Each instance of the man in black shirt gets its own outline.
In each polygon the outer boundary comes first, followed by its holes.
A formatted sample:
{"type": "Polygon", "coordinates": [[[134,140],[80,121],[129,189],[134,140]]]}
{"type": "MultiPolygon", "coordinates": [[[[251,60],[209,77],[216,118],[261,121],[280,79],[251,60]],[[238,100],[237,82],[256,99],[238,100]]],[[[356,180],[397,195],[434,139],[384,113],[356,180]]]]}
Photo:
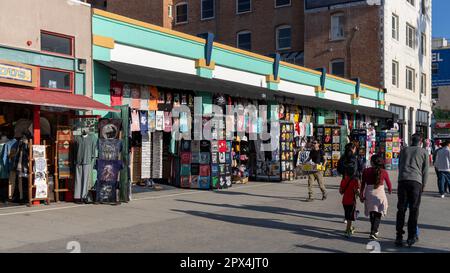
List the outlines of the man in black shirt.
{"type": "MultiPolygon", "coordinates": [[[[317,180],[318,183],[321,191],[322,191],[322,200],[325,200],[327,197],[327,192],[325,186],[323,182],[323,174],[322,170],[315,170],[308,175],[308,190],[309,196],[307,200],[309,202],[314,201],[313,194],[313,188],[312,190],[314,180],[317,180]]],[[[326,162],[326,160],[324,156],[324,151],[320,149],[320,145],[318,141],[314,141],[313,144],[313,148],[310,153],[309,157],[306,161],[306,162],[311,161],[315,164],[325,166],[326,162]]]]}

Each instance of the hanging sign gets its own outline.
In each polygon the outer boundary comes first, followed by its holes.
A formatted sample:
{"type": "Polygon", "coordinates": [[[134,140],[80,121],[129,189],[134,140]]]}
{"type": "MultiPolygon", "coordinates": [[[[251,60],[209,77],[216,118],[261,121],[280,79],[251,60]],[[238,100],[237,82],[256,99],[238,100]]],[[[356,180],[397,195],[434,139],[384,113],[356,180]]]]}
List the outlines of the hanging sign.
{"type": "Polygon", "coordinates": [[[37,69],[36,67],[23,64],[0,60],[0,82],[19,85],[33,87],[37,87],[37,69]]]}

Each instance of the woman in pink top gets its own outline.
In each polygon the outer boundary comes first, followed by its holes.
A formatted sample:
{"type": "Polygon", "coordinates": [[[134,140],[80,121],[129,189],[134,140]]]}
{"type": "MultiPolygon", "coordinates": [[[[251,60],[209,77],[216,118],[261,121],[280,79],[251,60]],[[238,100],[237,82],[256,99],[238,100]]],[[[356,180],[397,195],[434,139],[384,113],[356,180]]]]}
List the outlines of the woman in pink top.
{"type": "Polygon", "coordinates": [[[387,214],[388,203],[385,191],[385,183],[387,187],[390,195],[392,192],[392,185],[387,172],[384,168],[384,163],[382,157],[376,154],[371,157],[371,167],[364,170],[362,177],[361,192],[360,196],[361,202],[365,202],[365,215],[370,216],[371,228],[370,239],[377,240],[378,238],[378,229],[381,221],[381,217],[387,214]]]}

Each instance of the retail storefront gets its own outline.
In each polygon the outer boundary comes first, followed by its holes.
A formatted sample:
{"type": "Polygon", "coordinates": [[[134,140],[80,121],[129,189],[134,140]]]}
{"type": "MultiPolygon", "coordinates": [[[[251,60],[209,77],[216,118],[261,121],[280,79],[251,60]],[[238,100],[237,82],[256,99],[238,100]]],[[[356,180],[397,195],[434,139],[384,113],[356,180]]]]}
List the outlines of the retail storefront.
{"type": "MultiPolygon", "coordinates": [[[[306,153],[299,153],[310,139],[319,138],[330,152],[328,156],[336,159],[342,150],[352,129],[358,129],[373,123],[378,124],[393,115],[384,110],[384,93],[380,90],[360,83],[332,76],[323,71],[312,70],[280,61],[279,55],[274,59],[215,43],[211,34],[206,40],[95,9],[93,18],[94,98],[102,103],[120,108],[122,112],[115,117],[122,119],[125,134],[122,139],[125,153],[124,158],[129,171],[123,170],[121,199],[130,200],[133,184],[147,185],[152,180],[163,181],[180,187],[204,189],[231,187],[234,182],[244,183],[249,180],[282,181],[294,179],[296,163],[305,157],[306,153]]],[[[335,173],[336,166],[330,159],[329,174],[335,173]]]]}
{"type": "MultiPolygon", "coordinates": [[[[75,140],[87,127],[80,128],[78,121],[83,120],[87,117],[79,115],[86,111],[99,110],[112,111],[116,110],[82,95],[73,94],[73,72],[65,71],[59,73],[67,73],[67,78],[51,73],[45,73],[49,68],[4,60],[0,60],[0,144],[1,160],[0,164],[1,198],[2,202],[38,204],[42,201],[47,203],[60,200],[60,197],[67,200],[69,195],[73,197],[75,171],[72,167],[74,159],[70,156],[75,140]],[[66,91],[63,86],[69,87],[66,91]]],[[[6,47],[1,47],[0,54],[4,55],[6,47]]],[[[29,52],[22,52],[22,56],[28,54],[36,54],[29,52]]],[[[50,60],[51,56],[42,56],[42,59],[46,57],[50,60]]],[[[93,129],[93,134],[97,134],[97,130],[93,129]]],[[[9,47],[8,51],[16,50],[9,47]]]]}

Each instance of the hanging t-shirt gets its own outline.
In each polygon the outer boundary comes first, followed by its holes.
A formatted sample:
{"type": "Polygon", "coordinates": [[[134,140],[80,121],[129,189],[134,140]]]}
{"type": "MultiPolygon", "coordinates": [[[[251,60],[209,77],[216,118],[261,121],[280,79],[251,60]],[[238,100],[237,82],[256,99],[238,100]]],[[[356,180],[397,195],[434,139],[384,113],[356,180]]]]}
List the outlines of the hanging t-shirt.
{"type": "Polygon", "coordinates": [[[188,116],[186,112],[181,112],[180,115],[180,132],[185,133],[186,131],[187,133],[189,129],[188,120],[188,116]]]}
{"type": "Polygon", "coordinates": [[[143,135],[147,134],[148,130],[148,112],[146,111],[140,111],[140,130],[142,135],[143,135]]]}
{"type": "Polygon", "coordinates": [[[140,109],[141,106],[140,101],[140,91],[139,86],[135,85],[132,85],[131,88],[131,107],[135,109],[140,109]]]}
{"type": "Polygon", "coordinates": [[[100,139],[99,141],[99,145],[98,149],[99,153],[99,159],[104,160],[119,160],[121,151],[122,151],[122,141],[118,139],[100,139]]]}
{"type": "Polygon", "coordinates": [[[98,124],[99,128],[99,137],[102,139],[118,139],[122,126],[122,120],[118,119],[111,119],[103,118],[105,119],[100,119],[98,124]]]}
{"type": "Polygon", "coordinates": [[[122,105],[131,105],[131,88],[129,84],[125,84],[123,85],[122,96],[122,105]]]}
{"type": "Polygon", "coordinates": [[[116,182],[118,180],[119,172],[122,170],[123,166],[123,162],[120,160],[99,160],[101,159],[97,160],[96,169],[97,169],[98,181],[112,182],[116,182]]]}
{"type": "Polygon", "coordinates": [[[131,131],[134,132],[140,131],[139,110],[132,110],[131,115],[131,131]]]}
{"type": "Polygon", "coordinates": [[[150,86],[150,94],[149,105],[149,109],[150,111],[154,111],[158,110],[158,89],[156,87],[152,86],[151,88],[150,86]]]}
{"type": "Polygon", "coordinates": [[[164,112],[162,111],[156,111],[156,130],[158,131],[162,131],[164,128],[164,112]]]}
{"type": "Polygon", "coordinates": [[[180,105],[180,94],[178,93],[174,93],[173,96],[173,107],[179,107],[180,105]]]}
{"type": "Polygon", "coordinates": [[[164,132],[171,132],[172,128],[172,113],[170,112],[164,112],[164,132]]]}
{"type": "Polygon", "coordinates": [[[149,111],[148,114],[148,129],[150,132],[154,132],[156,129],[156,112],[154,111],[149,111]]]}
{"type": "Polygon", "coordinates": [[[117,183],[115,182],[98,181],[96,184],[96,201],[99,202],[103,202],[107,203],[116,202],[117,200],[116,191],[117,187],[117,183]]]}
{"type": "Polygon", "coordinates": [[[111,87],[110,94],[111,102],[111,106],[120,106],[122,105],[122,101],[123,85],[122,83],[114,81],[111,81],[111,87]]]}

